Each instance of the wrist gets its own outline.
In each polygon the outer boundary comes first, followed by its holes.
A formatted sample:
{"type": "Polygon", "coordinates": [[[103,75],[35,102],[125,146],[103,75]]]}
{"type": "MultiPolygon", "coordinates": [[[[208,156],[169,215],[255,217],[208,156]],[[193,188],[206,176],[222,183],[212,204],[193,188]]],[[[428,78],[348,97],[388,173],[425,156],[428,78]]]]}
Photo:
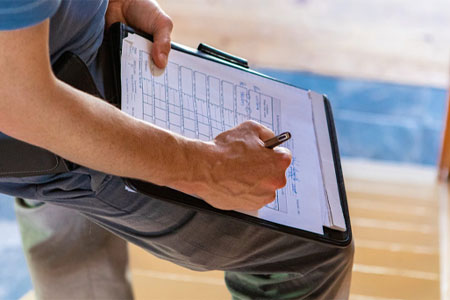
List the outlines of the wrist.
{"type": "Polygon", "coordinates": [[[181,156],[177,167],[167,185],[168,186],[186,193],[196,195],[201,195],[211,180],[212,171],[214,164],[214,153],[215,145],[211,142],[206,142],[198,140],[185,139],[182,146],[182,150],[179,152],[181,156]]]}

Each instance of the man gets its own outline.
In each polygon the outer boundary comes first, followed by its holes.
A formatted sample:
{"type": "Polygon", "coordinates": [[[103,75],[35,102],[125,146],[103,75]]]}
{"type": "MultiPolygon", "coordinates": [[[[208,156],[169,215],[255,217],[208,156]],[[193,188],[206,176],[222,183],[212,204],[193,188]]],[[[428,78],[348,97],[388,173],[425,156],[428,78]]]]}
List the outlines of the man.
{"type": "MultiPolygon", "coordinates": [[[[223,209],[255,210],[274,200],[276,190],[286,184],[285,172],[291,161],[290,151],[279,146],[273,150],[265,149],[262,142],[275,134],[256,122],[246,122],[208,142],[186,138],[132,118],[99,99],[77,90],[56,79],[51,70],[51,65],[64,51],[71,51],[80,56],[96,77],[99,71],[95,62],[97,50],[102,40],[103,28],[120,21],[154,35],[152,58],[159,67],[165,67],[170,47],[171,21],[153,0],[82,1],[36,0],[3,0],[0,6],[0,132],[49,150],[81,166],[69,173],[33,177],[0,179],[0,192],[29,199],[43,201],[78,211],[91,220],[119,236],[142,247],[157,256],[195,270],[225,269],[227,285],[236,299],[298,299],[303,298],[344,299],[348,297],[353,247],[338,249],[215,216],[205,215],[126,191],[119,176],[136,178],[197,195],[215,207],[223,209]]],[[[79,299],[85,289],[93,291],[89,298],[126,298],[131,297],[123,275],[123,263],[119,274],[114,273],[114,261],[104,261],[104,273],[96,274],[91,282],[95,287],[72,283],[71,296],[79,299]]],[[[63,296],[68,287],[58,285],[58,276],[48,276],[40,297],[63,296]]],[[[69,252],[55,255],[67,259],[51,263],[45,262],[41,270],[66,263],[70,265],[73,255],[69,252]]],[[[116,238],[108,238],[107,246],[122,245],[116,238]]],[[[100,247],[93,247],[92,257],[107,251],[100,247]]],[[[65,228],[48,223],[56,235],[65,228]]],[[[75,239],[83,234],[71,232],[67,239],[75,239]]],[[[67,214],[73,216],[72,212],[60,211],[55,216],[67,214]]],[[[124,261],[122,252],[112,257],[124,261]]],[[[74,216],[76,227],[86,229],[77,220],[74,216]]],[[[65,245],[59,234],[57,246],[65,245]]],[[[102,229],[95,228],[101,236],[106,236],[102,229]]],[[[39,256],[52,260],[47,253],[39,256]]]]}

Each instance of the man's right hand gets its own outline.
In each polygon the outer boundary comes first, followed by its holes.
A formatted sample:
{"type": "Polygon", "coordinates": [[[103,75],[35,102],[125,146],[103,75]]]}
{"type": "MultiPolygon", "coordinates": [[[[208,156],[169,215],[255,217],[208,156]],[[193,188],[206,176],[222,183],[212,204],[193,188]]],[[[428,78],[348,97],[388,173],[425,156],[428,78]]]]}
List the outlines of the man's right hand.
{"type": "Polygon", "coordinates": [[[216,208],[234,210],[256,210],[273,201],[276,196],[276,190],[286,185],[285,173],[291,161],[291,155],[288,149],[281,147],[270,149],[265,148],[263,141],[273,137],[274,133],[267,128],[253,121],[246,121],[238,126],[217,136],[214,141],[207,144],[206,148],[199,151],[200,156],[192,161],[193,168],[191,174],[190,181],[177,187],[200,197],[216,208]]]}

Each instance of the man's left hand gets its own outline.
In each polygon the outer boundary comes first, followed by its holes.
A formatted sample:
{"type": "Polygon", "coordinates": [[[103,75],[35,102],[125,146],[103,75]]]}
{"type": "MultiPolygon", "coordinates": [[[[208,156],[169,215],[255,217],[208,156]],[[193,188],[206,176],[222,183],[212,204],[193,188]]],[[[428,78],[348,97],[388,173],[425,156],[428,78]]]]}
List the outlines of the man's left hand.
{"type": "Polygon", "coordinates": [[[159,6],[155,0],[110,0],[108,6],[105,18],[107,28],[116,22],[121,22],[152,35],[154,39],[154,43],[152,48],[151,55],[154,62],[159,68],[163,68],[167,65],[168,55],[170,51],[170,36],[173,28],[173,24],[170,18],[159,6]]]}

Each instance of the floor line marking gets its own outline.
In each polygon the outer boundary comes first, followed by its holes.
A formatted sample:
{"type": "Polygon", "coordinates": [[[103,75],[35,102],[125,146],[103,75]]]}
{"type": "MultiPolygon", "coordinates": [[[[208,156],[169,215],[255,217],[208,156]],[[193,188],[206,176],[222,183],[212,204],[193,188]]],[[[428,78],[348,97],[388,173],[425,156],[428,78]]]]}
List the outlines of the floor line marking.
{"type": "Polygon", "coordinates": [[[406,269],[384,267],[380,266],[375,266],[359,264],[354,264],[353,268],[353,272],[357,272],[370,274],[385,275],[405,277],[416,279],[435,281],[439,281],[439,273],[426,272],[406,269]]]}
{"type": "Polygon", "coordinates": [[[378,297],[368,296],[356,294],[350,294],[350,299],[355,300],[403,300],[399,298],[390,298],[378,297]]]}
{"type": "Polygon", "coordinates": [[[421,205],[415,205],[409,206],[407,210],[405,210],[405,205],[401,204],[396,205],[387,203],[374,203],[373,201],[362,199],[360,199],[353,197],[350,204],[350,209],[354,208],[365,209],[373,211],[391,212],[398,213],[406,215],[423,216],[429,217],[430,213],[434,210],[429,207],[421,205]]]}
{"type": "Polygon", "coordinates": [[[395,243],[379,241],[364,240],[360,239],[355,239],[355,243],[358,248],[366,248],[386,250],[394,252],[408,252],[418,254],[439,255],[439,250],[435,248],[426,246],[406,245],[408,244],[395,243]]]}
{"type": "Polygon", "coordinates": [[[437,227],[435,231],[434,226],[423,224],[418,224],[410,222],[404,222],[381,220],[377,219],[365,218],[358,218],[356,217],[351,219],[353,227],[367,227],[372,228],[385,229],[399,231],[408,231],[425,234],[431,234],[437,231],[437,227]]]}
{"type": "Polygon", "coordinates": [[[195,276],[165,272],[156,271],[150,270],[136,269],[132,269],[131,273],[134,275],[151,277],[160,279],[169,280],[180,281],[194,283],[202,283],[207,284],[224,286],[225,284],[224,279],[220,279],[212,278],[204,276],[195,276]]]}

